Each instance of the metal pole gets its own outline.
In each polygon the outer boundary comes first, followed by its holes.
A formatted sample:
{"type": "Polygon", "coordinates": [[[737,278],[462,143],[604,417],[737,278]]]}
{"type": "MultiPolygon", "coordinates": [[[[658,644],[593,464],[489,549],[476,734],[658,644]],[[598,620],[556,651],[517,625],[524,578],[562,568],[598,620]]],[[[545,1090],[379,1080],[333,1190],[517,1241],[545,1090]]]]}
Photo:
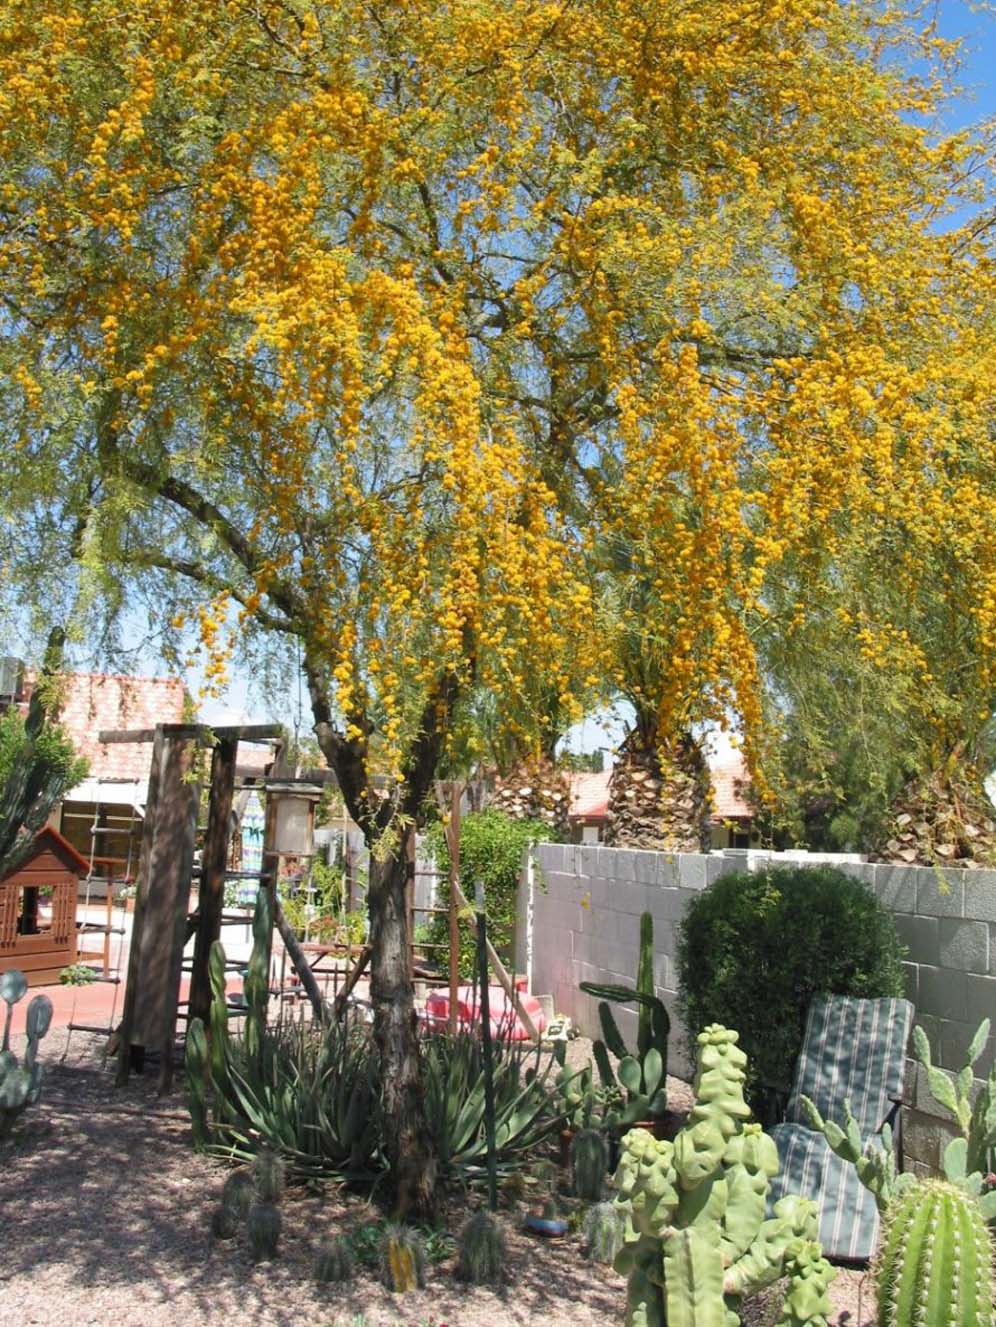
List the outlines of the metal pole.
{"type": "Polygon", "coordinates": [[[482,1035],[485,1090],[485,1122],[487,1154],[489,1208],[493,1212],[497,1211],[497,1170],[492,1037],[490,1019],[489,980],[484,893],[483,885],[478,879],[475,883],[475,899],[477,914],[477,961],[480,986],[480,1010],[482,1035]]]}

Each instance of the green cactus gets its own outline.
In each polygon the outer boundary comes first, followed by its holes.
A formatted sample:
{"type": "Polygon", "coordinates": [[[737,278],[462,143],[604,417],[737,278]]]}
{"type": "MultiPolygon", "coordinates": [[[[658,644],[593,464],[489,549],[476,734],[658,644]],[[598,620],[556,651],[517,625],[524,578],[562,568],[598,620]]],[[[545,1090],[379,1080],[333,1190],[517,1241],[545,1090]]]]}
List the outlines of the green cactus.
{"type": "Polygon", "coordinates": [[[993,1327],[993,1298],[990,1238],[977,1200],[960,1188],[939,1180],[929,1180],[915,1184],[895,1202],[890,1210],[880,1244],[877,1267],[878,1327],[993,1327]]]}
{"type": "Polygon", "coordinates": [[[255,1186],[253,1176],[249,1170],[240,1168],[227,1177],[222,1191],[221,1205],[232,1212],[240,1223],[246,1220],[255,1195],[255,1186]]]}
{"type": "Polygon", "coordinates": [[[277,1256],[282,1223],[279,1210],[274,1204],[267,1202],[254,1202],[249,1209],[246,1226],[250,1256],[253,1262],[272,1260],[277,1256]]]}
{"type": "Polygon", "coordinates": [[[615,1261],[615,1269],[628,1277],[627,1325],[631,1327],[727,1327],[736,1322],[735,1304],[783,1275],[791,1276],[789,1291],[795,1305],[819,1300],[831,1273],[824,1268],[813,1240],[817,1229],[816,1204],[790,1195],[777,1202],[773,1218],[765,1220],[766,1193],[779,1165],[776,1146],[757,1123],[748,1123],[750,1112],[743,1095],[746,1058],[736,1045],[738,1034],[714,1024],[699,1034],[694,1107],[674,1142],[657,1141],[649,1131],[635,1128],[623,1138],[623,1150],[615,1181],[619,1194],[615,1204],[623,1219],[623,1246],[615,1261]]]}
{"type": "Polygon", "coordinates": [[[625,1088],[626,1100],[622,1108],[610,1107],[605,1116],[607,1125],[622,1126],[662,1117],[667,1110],[666,1075],[670,1021],[665,1005],[654,993],[653,966],[653,921],[650,912],[644,912],[640,922],[640,950],[636,988],[582,982],[579,989],[600,1000],[598,1011],[603,1036],[593,1044],[593,1055],[605,1090],[625,1088]],[[638,1030],[636,1056],[629,1052],[619,1031],[608,1002],[638,1004],[638,1030]],[[619,1062],[616,1073],[611,1069],[610,1052],[619,1062]]]}
{"type": "Polygon", "coordinates": [[[258,1057],[262,1050],[263,1036],[266,1026],[269,997],[269,975],[273,925],[272,902],[269,891],[265,888],[260,888],[257,894],[253,920],[253,946],[244,983],[244,990],[247,1007],[245,1034],[246,1051],[250,1058],[258,1057]]]}
{"type": "Polygon", "coordinates": [[[320,1245],[316,1255],[314,1267],[314,1279],[320,1284],[341,1283],[352,1279],[355,1269],[355,1261],[352,1248],[348,1240],[343,1237],[336,1237],[320,1245]]]}
{"type": "Polygon", "coordinates": [[[280,1155],[267,1145],[262,1145],[252,1161],[252,1175],[258,1197],[261,1202],[277,1205],[283,1196],[285,1178],[285,1164],[280,1155]]]}
{"type": "Polygon", "coordinates": [[[212,1233],[215,1238],[222,1240],[230,1240],[235,1238],[241,1228],[241,1224],[234,1209],[226,1206],[222,1203],[214,1211],[212,1215],[212,1233]]]}
{"type": "Polygon", "coordinates": [[[185,1043],[184,1064],[188,1089],[188,1106],[195,1149],[200,1150],[207,1146],[210,1140],[206,1078],[208,1053],[207,1040],[203,1021],[195,1016],[190,1022],[185,1043]]]}
{"type": "Polygon", "coordinates": [[[607,1265],[613,1264],[622,1247],[622,1225],[620,1215],[613,1202],[599,1202],[591,1207],[585,1215],[583,1225],[584,1255],[591,1261],[607,1265]]]}
{"type": "MultiPolygon", "coordinates": [[[[943,1154],[942,1167],[945,1179],[979,1198],[984,1219],[990,1224],[996,1223],[996,1191],[982,1192],[985,1175],[991,1171],[996,1160],[996,1065],[992,1069],[973,1105],[971,1099],[973,1080],[972,1066],[988,1042],[990,1023],[988,1018],[981,1023],[968,1049],[966,1064],[953,1077],[933,1064],[926,1035],[918,1025],[912,1030],[915,1053],[926,1072],[928,1087],[935,1102],[950,1112],[961,1129],[961,1136],[950,1141],[943,1154]]],[[[812,1101],[803,1096],[800,1102],[813,1128],[822,1133],[833,1152],[855,1166],[861,1183],[873,1193],[880,1214],[885,1214],[891,1204],[915,1184],[915,1176],[897,1172],[891,1128],[886,1124],[881,1131],[881,1144],[873,1139],[863,1146],[858,1127],[845,1101],[843,1127],[832,1121],[825,1121],[812,1101]]]]}
{"type": "Polygon", "coordinates": [[[479,1211],[468,1218],[459,1232],[456,1271],[457,1278],[470,1284],[500,1286],[505,1278],[507,1255],[504,1237],[494,1217],[483,1211],[479,1211]]]}
{"type": "Polygon", "coordinates": [[[787,1253],[783,1268],[790,1281],[782,1306],[777,1327],[826,1327],[832,1307],[828,1294],[828,1287],[835,1273],[831,1265],[823,1256],[819,1244],[811,1241],[803,1241],[787,1253]]]}
{"type": "Polygon", "coordinates": [[[602,1195],[608,1159],[606,1143],[601,1133],[593,1129],[584,1129],[572,1138],[570,1149],[570,1160],[574,1194],[586,1202],[597,1203],[602,1195]]]}
{"type": "Polygon", "coordinates": [[[37,1059],[39,1043],[49,1031],[53,1009],[50,999],[44,995],[36,995],[29,1004],[26,1016],[27,1045],[22,1066],[9,1047],[13,1005],[19,1002],[27,991],[27,980],[19,970],[8,970],[0,975],[0,996],[7,1004],[2,1045],[0,1052],[0,1140],[8,1136],[16,1121],[26,1108],[37,1101],[40,1095],[42,1071],[37,1059]]]}
{"type": "Polygon", "coordinates": [[[425,1286],[425,1248],[422,1240],[416,1232],[404,1226],[391,1224],[386,1227],[382,1237],[380,1251],[380,1278],[385,1287],[393,1293],[403,1294],[425,1286]]]}

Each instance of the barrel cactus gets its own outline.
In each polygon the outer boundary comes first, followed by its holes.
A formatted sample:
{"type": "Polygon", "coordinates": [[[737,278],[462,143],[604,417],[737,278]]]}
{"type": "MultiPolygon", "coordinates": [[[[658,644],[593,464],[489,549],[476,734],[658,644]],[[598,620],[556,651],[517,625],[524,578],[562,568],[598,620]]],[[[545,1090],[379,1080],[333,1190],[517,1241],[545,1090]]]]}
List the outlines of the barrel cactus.
{"type": "Polygon", "coordinates": [[[471,1284],[500,1286],[504,1280],[507,1258],[504,1236],[494,1217],[480,1210],[468,1218],[459,1232],[456,1277],[471,1284]]]}
{"type": "Polygon", "coordinates": [[[597,1202],[601,1199],[607,1165],[607,1148],[601,1132],[593,1129],[583,1129],[572,1139],[570,1150],[570,1160],[575,1195],[586,1202],[597,1202]]]}
{"type": "Polygon", "coordinates": [[[285,1164],[280,1155],[267,1145],[262,1145],[252,1161],[252,1173],[257,1195],[262,1202],[277,1205],[282,1198],[285,1181],[285,1164]]]}
{"type": "MultiPolygon", "coordinates": [[[[785,1274],[790,1277],[788,1299],[816,1305],[825,1302],[825,1292],[833,1273],[816,1244],[817,1206],[808,1200],[788,1195],[776,1204],[773,1218],[764,1219],[770,1179],[778,1172],[777,1148],[757,1123],[748,1123],[750,1112],[743,1095],[746,1057],[737,1045],[738,1033],[714,1024],[697,1036],[696,1104],[674,1142],[656,1140],[646,1129],[633,1129],[625,1136],[615,1183],[619,1192],[615,1205],[623,1217],[623,1246],[615,1261],[615,1269],[628,1277],[627,1327],[724,1327],[737,1321],[737,1303],[785,1274]]],[[[795,1322],[791,1306],[784,1323],[795,1322]]]]}
{"type": "Polygon", "coordinates": [[[250,1258],[255,1262],[273,1259],[277,1256],[282,1223],[279,1210],[274,1204],[267,1202],[256,1202],[250,1207],[246,1225],[250,1258]]]}
{"type": "Polygon", "coordinates": [[[40,1098],[41,1068],[37,1058],[39,1044],[49,1030],[53,1009],[51,1002],[46,995],[36,995],[28,1006],[25,1024],[27,1042],[23,1065],[9,1048],[13,1005],[19,1002],[27,991],[27,980],[19,970],[8,970],[0,975],[0,996],[7,1005],[2,1046],[0,1053],[0,1139],[6,1138],[21,1113],[40,1098]]]}
{"type": "Polygon", "coordinates": [[[384,1231],[380,1252],[380,1274],[382,1283],[393,1293],[405,1293],[425,1286],[425,1250],[422,1240],[415,1231],[400,1225],[389,1225],[384,1231]]]}
{"type": "Polygon", "coordinates": [[[355,1262],[352,1248],[348,1240],[340,1236],[324,1242],[320,1247],[316,1255],[314,1267],[314,1278],[320,1284],[341,1283],[349,1280],[354,1276],[355,1262]]]}
{"type": "Polygon", "coordinates": [[[992,1253],[988,1231],[977,1200],[963,1188],[938,1180],[924,1180],[905,1191],[890,1208],[879,1248],[877,1275],[878,1327],[989,1327],[993,1324],[992,1253]]]}
{"type": "Polygon", "coordinates": [[[224,1184],[221,1199],[221,1206],[229,1210],[240,1224],[246,1220],[253,1201],[255,1188],[252,1174],[246,1168],[240,1168],[229,1175],[224,1184]]]}

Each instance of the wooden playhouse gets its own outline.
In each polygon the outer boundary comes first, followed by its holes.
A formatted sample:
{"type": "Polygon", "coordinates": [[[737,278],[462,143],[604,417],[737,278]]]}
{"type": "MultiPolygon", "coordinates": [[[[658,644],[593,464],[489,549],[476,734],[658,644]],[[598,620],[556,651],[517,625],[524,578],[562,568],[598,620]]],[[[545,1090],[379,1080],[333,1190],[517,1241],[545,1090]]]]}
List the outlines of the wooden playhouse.
{"type": "Polygon", "coordinates": [[[30,986],[58,982],[60,970],[77,962],[77,904],[79,881],[88,874],[88,863],[64,837],[51,827],[46,827],[36,835],[30,855],[17,869],[0,881],[0,972],[12,969],[22,970],[30,986]]]}

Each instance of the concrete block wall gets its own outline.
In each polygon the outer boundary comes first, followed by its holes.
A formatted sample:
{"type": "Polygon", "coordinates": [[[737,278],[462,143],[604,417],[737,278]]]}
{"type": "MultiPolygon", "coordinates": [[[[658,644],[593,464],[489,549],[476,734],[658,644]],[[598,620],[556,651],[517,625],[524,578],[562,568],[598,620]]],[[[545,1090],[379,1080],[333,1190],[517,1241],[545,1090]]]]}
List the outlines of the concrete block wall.
{"type": "MultiPolygon", "coordinates": [[[[585,1035],[598,1036],[597,1002],[579,991],[580,981],[633,983],[637,967],[640,915],[646,909],[654,918],[656,987],[672,1018],[669,1072],[691,1078],[677,1006],[676,929],[692,896],[724,873],[773,865],[832,864],[864,881],[893,913],[900,938],[907,947],[907,992],[929,1041],[934,1062],[951,1072],[962,1068],[969,1041],[982,1018],[990,1017],[996,1026],[996,872],[946,870],[942,875],[930,869],[874,864],[850,858],[797,854],[667,854],[585,845],[542,844],[537,851],[538,870],[531,891],[524,878],[518,915],[532,918],[517,934],[517,969],[530,975],[532,991],[551,995],[557,1011],[568,1014],[585,1035]]],[[[924,1172],[936,1170],[944,1145],[953,1134],[945,1113],[930,1102],[924,1070],[912,1060],[907,1063],[904,1144],[908,1167],[924,1172]]],[[[635,1035],[636,1012],[616,1007],[613,1012],[627,1041],[635,1035]]],[[[995,1030],[974,1071],[988,1075],[996,1052],[995,1030]]]]}

